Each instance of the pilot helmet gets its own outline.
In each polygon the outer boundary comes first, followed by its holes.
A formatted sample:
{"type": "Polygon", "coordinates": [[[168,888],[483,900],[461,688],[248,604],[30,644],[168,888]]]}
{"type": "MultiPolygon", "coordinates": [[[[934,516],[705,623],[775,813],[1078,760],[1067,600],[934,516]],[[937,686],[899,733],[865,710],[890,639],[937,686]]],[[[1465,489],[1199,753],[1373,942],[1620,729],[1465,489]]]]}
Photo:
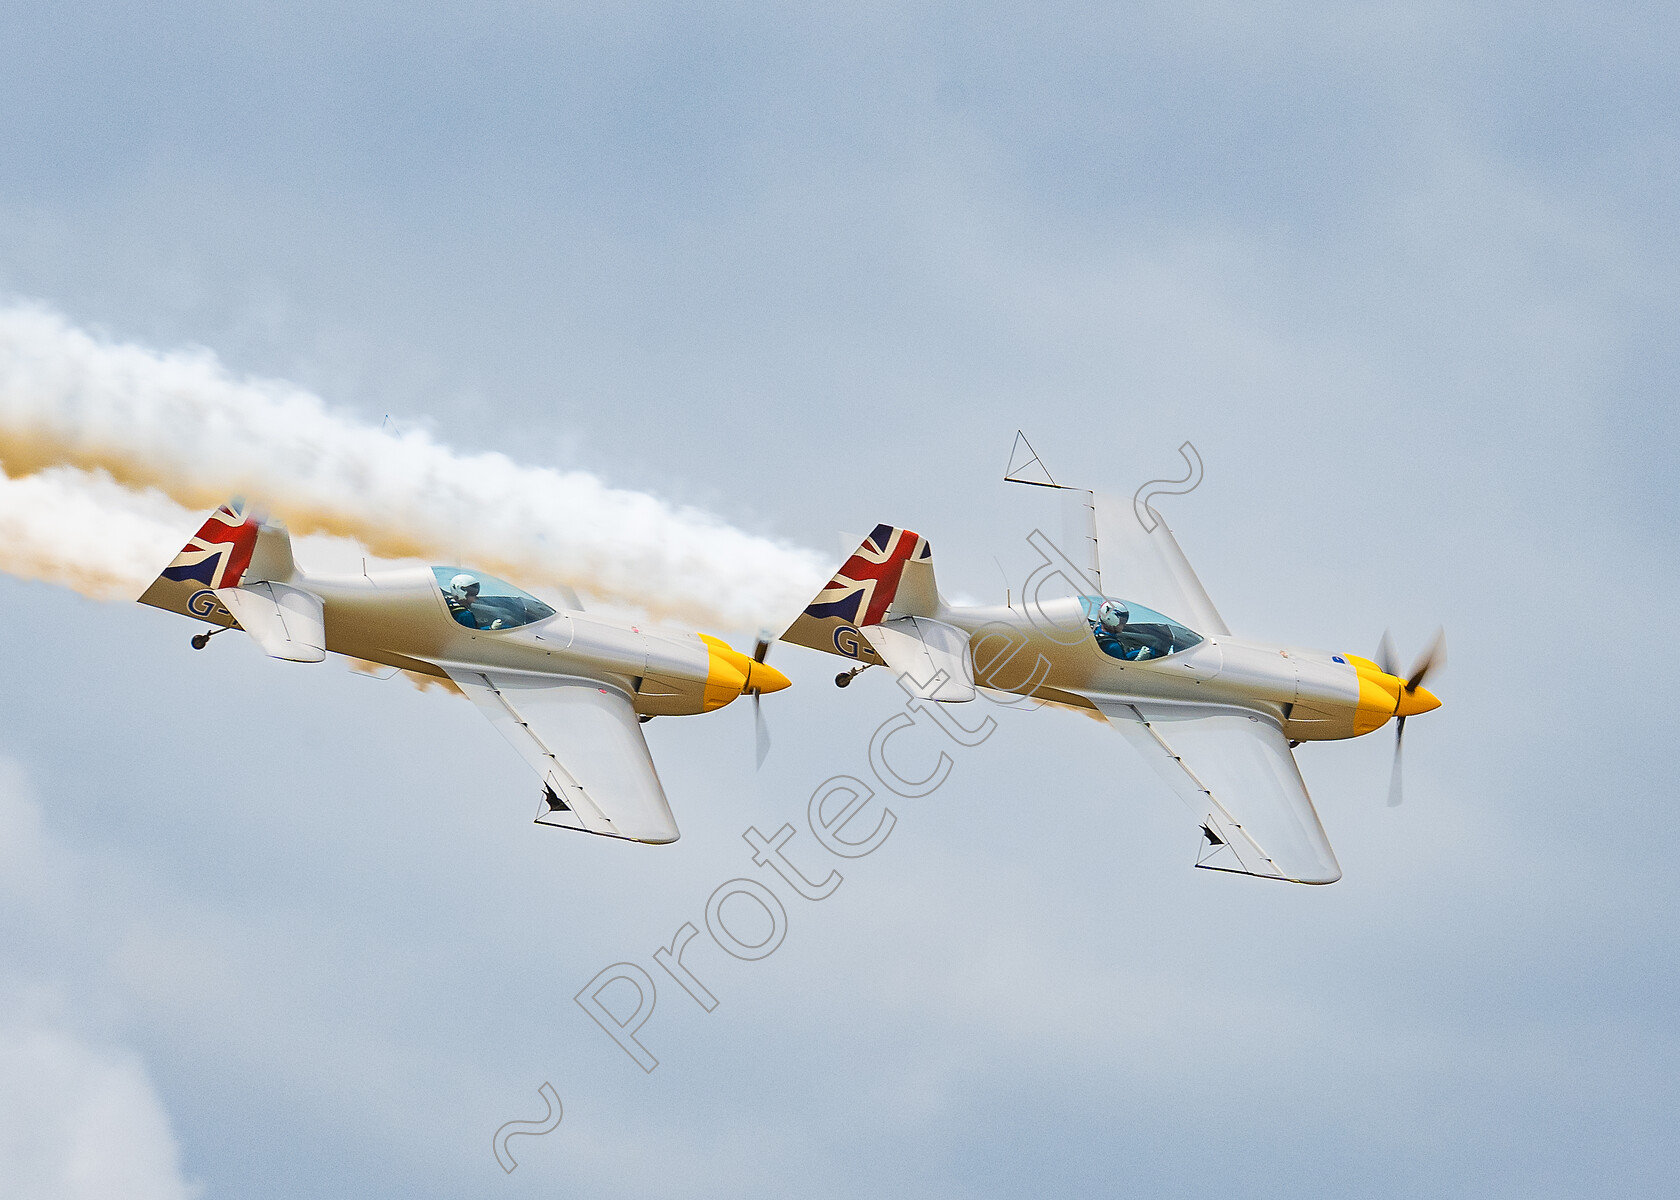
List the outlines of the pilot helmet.
{"type": "Polygon", "coordinates": [[[465,599],[475,598],[480,588],[480,583],[472,574],[462,573],[454,576],[451,580],[450,589],[452,593],[465,599]]]}
{"type": "Polygon", "coordinates": [[[1104,600],[1098,610],[1097,617],[1099,625],[1108,633],[1117,634],[1126,627],[1129,617],[1129,612],[1124,606],[1110,600],[1104,600]]]}

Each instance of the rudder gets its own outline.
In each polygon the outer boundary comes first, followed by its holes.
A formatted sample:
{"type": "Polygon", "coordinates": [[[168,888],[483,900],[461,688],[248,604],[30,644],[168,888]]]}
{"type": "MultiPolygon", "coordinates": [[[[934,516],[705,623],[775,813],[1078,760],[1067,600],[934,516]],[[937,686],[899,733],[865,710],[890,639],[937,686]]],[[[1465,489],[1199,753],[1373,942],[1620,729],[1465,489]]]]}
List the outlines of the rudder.
{"type": "Polygon", "coordinates": [[[867,537],[780,638],[784,641],[874,664],[885,661],[861,631],[863,627],[879,624],[890,615],[933,616],[939,604],[933,573],[931,545],[914,531],[881,524],[867,537]]]}
{"type": "Polygon", "coordinates": [[[258,581],[284,582],[294,574],[289,536],[283,527],[267,523],[254,506],[236,497],[212,512],[197,532],[138,599],[140,603],[225,626],[236,623],[215,595],[215,590],[258,581]]]}

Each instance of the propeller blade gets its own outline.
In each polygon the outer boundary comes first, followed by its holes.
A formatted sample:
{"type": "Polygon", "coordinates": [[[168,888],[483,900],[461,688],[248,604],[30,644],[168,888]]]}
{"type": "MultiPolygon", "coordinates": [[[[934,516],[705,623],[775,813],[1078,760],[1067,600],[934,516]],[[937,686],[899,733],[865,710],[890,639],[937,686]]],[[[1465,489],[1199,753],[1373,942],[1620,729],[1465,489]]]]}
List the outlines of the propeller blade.
{"type": "Polygon", "coordinates": [[[753,704],[756,746],[756,768],[761,768],[769,752],[770,746],[770,735],[760,706],[761,694],[755,690],[753,694],[753,704]]]}
{"type": "Polygon", "coordinates": [[[1397,725],[1397,732],[1394,759],[1391,774],[1391,782],[1387,804],[1389,808],[1398,807],[1402,801],[1402,756],[1403,734],[1406,717],[1399,717],[1397,725]]]}
{"type": "Polygon", "coordinates": [[[1439,628],[1430,644],[1422,653],[1414,665],[1406,683],[1406,691],[1412,691],[1419,687],[1427,676],[1445,663],[1446,655],[1444,628],[1439,628]]]}
{"type": "Polygon", "coordinates": [[[1386,674],[1393,675],[1397,674],[1397,665],[1394,644],[1389,630],[1385,629],[1376,652],[1376,662],[1379,668],[1386,674]]]}
{"type": "MultiPolygon", "coordinates": [[[[750,691],[753,702],[756,750],[756,768],[761,768],[770,750],[770,736],[761,706],[762,692],[759,687],[751,686],[750,691]]],[[[772,640],[765,631],[761,631],[756,641],[752,659],[755,664],[764,664],[769,650],[772,644],[772,640]]]]}

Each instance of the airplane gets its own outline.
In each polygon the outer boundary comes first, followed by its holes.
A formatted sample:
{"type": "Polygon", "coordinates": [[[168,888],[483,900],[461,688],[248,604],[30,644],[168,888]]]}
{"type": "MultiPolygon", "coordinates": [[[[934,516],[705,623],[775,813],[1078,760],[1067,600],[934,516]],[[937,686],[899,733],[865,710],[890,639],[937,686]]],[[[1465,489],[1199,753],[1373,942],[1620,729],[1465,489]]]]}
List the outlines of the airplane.
{"type": "Polygon", "coordinates": [[[488,573],[455,566],[403,568],[337,577],[306,574],[295,564],[288,530],[237,498],[215,510],[138,601],[217,626],[192,638],[195,650],[226,629],[242,627],[267,654],[286,661],[321,662],[331,652],[449,682],[467,695],[537,773],[544,788],[536,823],[656,845],[675,841],[680,834],[639,725],[654,716],[709,713],[746,694],[753,696],[761,762],[767,742],[758,700],[791,685],[786,676],[763,661],[770,643],[762,638],[751,658],[710,635],[667,635],[585,612],[574,590],[556,588],[561,610],[488,573]]]}
{"type": "Polygon", "coordinates": [[[1333,884],[1342,874],[1292,752],[1299,743],[1364,736],[1398,717],[1390,806],[1400,800],[1400,746],[1406,719],[1438,708],[1441,701],[1422,684],[1445,660],[1441,631],[1409,671],[1401,675],[1386,631],[1375,658],[1277,645],[1232,635],[1149,497],[1120,499],[1010,474],[1006,480],[1059,488],[1072,494],[1073,554],[1038,542],[1045,562],[1004,606],[952,606],[938,593],[929,541],[908,529],[879,524],[780,638],[857,662],[835,679],[842,688],[869,666],[886,665],[914,698],[949,704],[972,701],[981,690],[996,698],[1024,696],[1084,711],[1121,732],[1190,809],[1202,832],[1197,867],[1305,884],[1333,884]]]}

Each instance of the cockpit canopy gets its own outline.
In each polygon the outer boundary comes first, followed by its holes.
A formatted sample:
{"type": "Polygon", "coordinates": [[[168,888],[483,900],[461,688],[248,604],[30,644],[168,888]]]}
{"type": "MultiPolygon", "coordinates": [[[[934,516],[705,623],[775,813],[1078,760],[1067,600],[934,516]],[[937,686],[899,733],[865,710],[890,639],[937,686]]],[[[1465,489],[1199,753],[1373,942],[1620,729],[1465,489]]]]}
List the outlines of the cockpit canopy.
{"type": "Polygon", "coordinates": [[[432,570],[454,621],[470,629],[487,630],[506,630],[543,620],[556,615],[553,608],[511,584],[484,572],[458,567],[434,566],[432,570]]]}
{"type": "Polygon", "coordinates": [[[1202,642],[1202,636],[1145,606],[1116,598],[1100,596],[1083,596],[1080,601],[1098,648],[1111,657],[1127,661],[1141,661],[1164,657],[1190,648],[1202,642]]]}

